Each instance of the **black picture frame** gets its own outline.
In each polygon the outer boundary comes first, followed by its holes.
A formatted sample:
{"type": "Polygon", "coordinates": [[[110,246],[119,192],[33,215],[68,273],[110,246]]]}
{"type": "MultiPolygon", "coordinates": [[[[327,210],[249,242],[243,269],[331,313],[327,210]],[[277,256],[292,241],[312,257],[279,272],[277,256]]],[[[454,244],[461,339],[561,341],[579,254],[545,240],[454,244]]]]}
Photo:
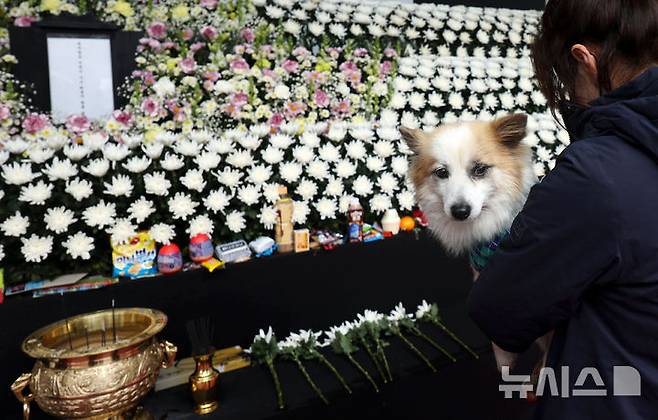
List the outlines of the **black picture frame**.
{"type": "Polygon", "coordinates": [[[51,106],[47,42],[48,36],[106,37],[110,39],[113,82],[114,104],[115,110],[126,105],[127,99],[121,96],[119,88],[136,68],[135,55],[139,40],[144,36],[144,32],[138,31],[124,31],[116,25],[99,21],[96,17],[90,15],[78,16],[64,14],[59,16],[52,16],[35,23],[29,27],[10,27],[9,32],[11,53],[17,58],[18,63],[14,68],[14,74],[17,79],[28,86],[26,94],[35,109],[44,112],[51,112],[51,106]]]}

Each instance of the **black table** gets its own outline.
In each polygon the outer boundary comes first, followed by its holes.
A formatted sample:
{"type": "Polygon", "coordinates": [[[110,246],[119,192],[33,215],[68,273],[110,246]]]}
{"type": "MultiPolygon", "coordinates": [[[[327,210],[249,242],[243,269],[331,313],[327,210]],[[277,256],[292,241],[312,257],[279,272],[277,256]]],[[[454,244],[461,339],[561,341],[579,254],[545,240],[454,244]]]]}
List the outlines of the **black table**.
{"type": "MultiPolygon", "coordinates": [[[[214,418],[254,419],[272,417],[303,418],[340,418],[357,413],[364,417],[403,416],[416,412],[415,419],[423,412],[430,418],[476,418],[466,413],[479,413],[477,419],[527,418],[529,408],[525,402],[504,400],[498,389],[499,378],[486,339],[466,316],[465,299],[472,282],[469,268],[465,260],[447,257],[435,242],[425,235],[404,234],[395,238],[368,244],[349,244],[335,250],[276,256],[235,265],[213,273],[197,270],[169,276],[127,281],[101,290],[35,299],[24,297],[9,299],[0,308],[0,358],[4,367],[0,370],[0,405],[6,418],[19,418],[19,407],[8,387],[18,375],[31,369],[32,361],[20,352],[20,341],[33,330],[67,316],[108,308],[113,298],[119,307],[148,307],[160,309],[169,315],[169,323],[160,336],[178,345],[181,358],[188,356],[190,351],[185,331],[185,321],[209,315],[216,324],[216,346],[220,348],[239,344],[247,348],[257,330],[271,325],[281,337],[303,328],[324,329],[353,317],[366,308],[388,313],[398,302],[403,302],[410,311],[423,299],[439,303],[445,321],[457,334],[483,354],[480,361],[469,358],[449,341],[443,340],[459,356],[460,362],[450,364],[429,347],[422,347],[442,368],[439,374],[430,374],[418,359],[393,339],[388,349],[397,379],[378,394],[372,393],[345,361],[338,358],[334,360],[356,385],[355,395],[346,397],[333,378],[319,366],[309,365],[310,370],[334,403],[326,408],[313,395],[293,366],[281,364],[281,375],[290,409],[280,412],[274,409],[274,391],[266,371],[259,368],[245,369],[222,376],[222,408],[214,418]]],[[[144,404],[156,417],[186,418],[191,415],[187,394],[183,386],[150,395],[144,404]]]]}

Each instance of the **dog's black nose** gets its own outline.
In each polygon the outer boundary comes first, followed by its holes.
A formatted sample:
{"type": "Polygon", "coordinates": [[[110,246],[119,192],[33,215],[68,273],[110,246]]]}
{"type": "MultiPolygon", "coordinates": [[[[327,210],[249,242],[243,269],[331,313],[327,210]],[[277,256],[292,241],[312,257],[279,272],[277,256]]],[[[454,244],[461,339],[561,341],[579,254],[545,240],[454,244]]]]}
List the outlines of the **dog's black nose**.
{"type": "Polygon", "coordinates": [[[450,210],[453,217],[458,220],[462,221],[468,219],[468,216],[469,218],[471,212],[471,208],[468,204],[464,203],[460,203],[452,206],[450,210]]]}

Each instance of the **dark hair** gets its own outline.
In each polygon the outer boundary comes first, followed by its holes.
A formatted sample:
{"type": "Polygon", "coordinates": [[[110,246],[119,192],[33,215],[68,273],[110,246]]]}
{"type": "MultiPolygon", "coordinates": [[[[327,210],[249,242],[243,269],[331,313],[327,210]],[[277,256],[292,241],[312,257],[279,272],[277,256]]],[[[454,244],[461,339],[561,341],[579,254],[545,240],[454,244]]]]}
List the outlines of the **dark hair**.
{"type": "Polygon", "coordinates": [[[538,33],[532,46],[532,57],[537,80],[541,91],[546,97],[549,106],[554,113],[574,94],[577,64],[571,53],[571,46],[579,43],[590,46],[594,46],[597,50],[598,81],[602,93],[611,90],[613,72],[622,77],[633,76],[632,72],[641,70],[658,61],[658,0],[550,0],[546,6],[538,33]]]}

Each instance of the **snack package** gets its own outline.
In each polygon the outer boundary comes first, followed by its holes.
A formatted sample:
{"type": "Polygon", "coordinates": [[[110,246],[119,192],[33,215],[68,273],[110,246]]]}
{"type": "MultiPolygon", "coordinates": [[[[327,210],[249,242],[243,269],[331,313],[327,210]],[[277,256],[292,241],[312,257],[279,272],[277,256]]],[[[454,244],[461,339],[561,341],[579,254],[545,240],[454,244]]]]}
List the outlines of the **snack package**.
{"type": "Polygon", "coordinates": [[[113,273],[114,277],[123,277],[136,278],[155,275],[158,271],[156,261],[156,245],[147,232],[139,232],[129,243],[118,245],[112,243],[113,273]]]}

